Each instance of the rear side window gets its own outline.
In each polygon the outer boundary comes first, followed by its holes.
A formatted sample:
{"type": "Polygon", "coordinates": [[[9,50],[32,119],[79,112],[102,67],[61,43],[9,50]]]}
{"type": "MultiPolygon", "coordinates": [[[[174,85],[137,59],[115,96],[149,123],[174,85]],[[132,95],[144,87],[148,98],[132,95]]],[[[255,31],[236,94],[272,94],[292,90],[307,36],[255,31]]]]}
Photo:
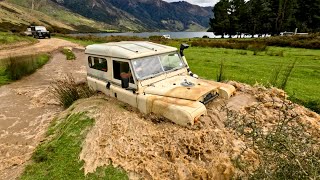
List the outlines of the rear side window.
{"type": "Polygon", "coordinates": [[[108,70],[107,60],[103,58],[89,56],[88,59],[88,64],[90,68],[102,71],[107,72],[108,70]]]}

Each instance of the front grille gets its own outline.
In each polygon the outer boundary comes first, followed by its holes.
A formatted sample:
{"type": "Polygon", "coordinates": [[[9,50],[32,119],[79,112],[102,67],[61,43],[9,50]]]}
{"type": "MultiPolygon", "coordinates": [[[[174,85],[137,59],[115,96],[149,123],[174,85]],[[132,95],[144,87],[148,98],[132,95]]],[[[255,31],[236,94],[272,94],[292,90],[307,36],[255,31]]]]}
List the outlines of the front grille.
{"type": "Polygon", "coordinates": [[[219,95],[218,93],[214,94],[212,93],[208,93],[210,94],[207,94],[202,103],[205,104],[207,104],[211,101],[217,98],[219,95]]]}

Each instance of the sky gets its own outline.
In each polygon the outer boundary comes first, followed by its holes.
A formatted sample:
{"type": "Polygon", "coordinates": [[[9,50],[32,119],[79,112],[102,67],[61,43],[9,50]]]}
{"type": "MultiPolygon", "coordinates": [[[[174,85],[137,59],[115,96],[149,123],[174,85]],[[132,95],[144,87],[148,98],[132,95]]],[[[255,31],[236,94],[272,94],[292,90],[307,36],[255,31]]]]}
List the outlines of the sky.
{"type": "MultiPolygon", "coordinates": [[[[219,1],[220,0],[183,0],[185,1],[190,2],[188,3],[195,4],[201,6],[215,6],[213,5],[219,1]]],[[[164,0],[168,2],[173,2],[182,1],[182,0],[164,0]]]]}

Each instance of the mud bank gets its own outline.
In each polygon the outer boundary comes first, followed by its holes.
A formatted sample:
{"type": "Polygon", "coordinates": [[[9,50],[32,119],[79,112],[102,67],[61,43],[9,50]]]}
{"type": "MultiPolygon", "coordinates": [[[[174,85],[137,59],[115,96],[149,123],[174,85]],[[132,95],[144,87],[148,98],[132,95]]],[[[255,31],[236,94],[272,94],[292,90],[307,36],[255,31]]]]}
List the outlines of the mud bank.
{"type": "MultiPolygon", "coordinates": [[[[73,108],[73,112],[80,112],[87,111],[91,117],[96,119],[95,125],[88,134],[83,146],[83,149],[80,155],[80,159],[85,161],[84,167],[85,173],[93,172],[99,167],[111,164],[124,168],[129,174],[130,179],[138,179],[142,178],[151,179],[229,179],[237,175],[245,173],[234,167],[232,161],[241,156],[242,160],[249,164],[247,171],[254,171],[259,165],[259,159],[256,153],[248,146],[245,138],[237,135],[235,131],[225,127],[226,121],[230,120],[229,111],[238,112],[239,116],[247,113],[263,101],[268,102],[272,102],[275,104],[265,103],[257,110],[256,115],[260,122],[267,127],[277,123],[277,108],[281,107],[281,103],[285,97],[285,93],[277,89],[268,89],[261,87],[253,87],[242,84],[231,82],[237,89],[237,94],[228,101],[220,99],[208,105],[208,116],[202,118],[199,124],[190,128],[181,127],[166,120],[160,119],[151,115],[143,115],[114,99],[102,96],[78,102],[73,108]]],[[[295,111],[299,114],[300,121],[310,125],[310,131],[319,137],[320,119],[319,115],[301,106],[294,105],[295,111]]],[[[284,100],[292,104],[289,100],[284,100]]]]}

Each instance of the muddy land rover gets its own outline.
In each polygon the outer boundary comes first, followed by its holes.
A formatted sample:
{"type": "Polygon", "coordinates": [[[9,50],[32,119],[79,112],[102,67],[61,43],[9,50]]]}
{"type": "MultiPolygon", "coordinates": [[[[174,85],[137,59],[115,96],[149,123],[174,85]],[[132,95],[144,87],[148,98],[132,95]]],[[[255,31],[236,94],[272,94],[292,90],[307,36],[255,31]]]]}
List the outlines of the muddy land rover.
{"type": "Polygon", "coordinates": [[[205,105],[219,96],[223,98],[228,98],[234,93],[235,89],[233,86],[217,82],[199,79],[189,69],[188,64],[182,51],[189,46],[183,43],[179,53],[176,48],[148,42],[116,42],[112,43],[90,45],[86,47],[87,80],[90,87],[105,94],[116,98],[137,108],[144,113],[154,113],[169,119],[177,124],[185,126],[192,125],[197,122],[202,115],[206,115],[207,111],[205,105]]]}

